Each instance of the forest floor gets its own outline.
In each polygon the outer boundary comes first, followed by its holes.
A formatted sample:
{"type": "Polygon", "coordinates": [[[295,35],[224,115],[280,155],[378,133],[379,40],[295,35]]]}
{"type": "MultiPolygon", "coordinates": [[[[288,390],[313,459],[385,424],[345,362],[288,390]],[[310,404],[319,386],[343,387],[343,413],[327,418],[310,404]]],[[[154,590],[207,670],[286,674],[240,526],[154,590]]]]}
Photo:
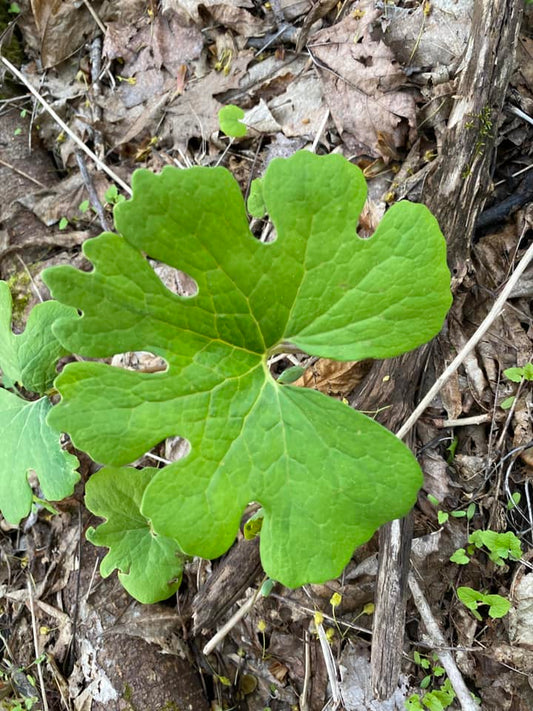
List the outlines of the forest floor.
{"type": "MultiPolygon", "coordinates": [[[[391,203],[400,198],[426,202],[425,183],[444,141],[471,30],[474,0],[387,1],[225,0],[22,0],[4,4],[0,12],[1,53],[23,73],[24,82],[4,67],[0,106],[0,277],[8,282],[14,298],[14,328],[21,331],[31,307],[50,294],[39,276],[44,268],[62,263],[87,268],[81,244],[113,225],[113,207],[124,191],[78,147],[83,142],[127,186],[139,166],[158,172],[165,166],[227,166],[245,193],[271,160],[303,149],[344,155],[364,171],[370,194],[361,225],[370,234],[391,203]],[[220,130],[218,111],[229,103],[244,108],[247,135],[231,139],[220,130]],[[30,84],[68,126],[69,134],[29,91],[30,84]]],[[[392,698],[379,702],[372,692],[370,662],[378,548],[377,536],[357,550],[340,579],[291,591],[277,584],[267,596],[257,595],[263,581],[257,542],[240,538],[228,554],[217,561],[191,560],[178,593],[163,604],[141,605],[126,594],[115,576],[99,578],[98,563],[106,552],[85,542],[85,530],[98,522],[83,508],[83,485],[95,470],[95,464],[80,455],[82,480],[71,498],[55,504],[55,513],[40,505],[16,528],[0,518],[0,709],[104,709],[288,711],[428,709],[461,708],[412,599],[408,597],[401,676],[392,698]],[[234,621],[209,656],[201,651],[230,618],[234,621]],[[245,604],[247,612],[238,619],[233,616],[245,604]]],[[[426,477],[414,513],[412,567],[462,677],[483,710],[526,711],[533,708],[533,495],[529,480],[533,470],[532,370],[504,372],[533,362],[533,269],[527,269],[500,315],[420,419],[412,445],[426,477]],[[469,610],[457,591],[471,588],[469,610]]],[[[463,286],[455,295],[461,317],[448,320],[443,336],[457,353],[482,322],[530,243],[533,199],[533,14],[526,6],[510,83],[501,114],[472,116],[473,135],[491,134],[496,149],[490,157],[491,183],[474,233],[463,286]]],[[[369,368],[310,358],[302,385],[353,402],[369,368]]],[[[437,352],[426,363],[426,377],[434,380],[445,365],[437,352]]],[[[173,459],[172,441],[155,448],[156,456],[173,459]]],[[[385,396],[372,416],[386,423],[382,413],[391,407],[385,396]]],[[[278,372],[295,363],[289,354],[275,363],[278,372]]]]}

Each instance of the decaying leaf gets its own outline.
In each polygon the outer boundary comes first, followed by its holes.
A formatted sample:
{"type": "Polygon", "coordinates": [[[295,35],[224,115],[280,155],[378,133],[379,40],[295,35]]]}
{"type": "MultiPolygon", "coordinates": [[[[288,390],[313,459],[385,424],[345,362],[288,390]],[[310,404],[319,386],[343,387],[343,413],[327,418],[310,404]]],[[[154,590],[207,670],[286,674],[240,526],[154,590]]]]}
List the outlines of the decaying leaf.
{"type": "Polygon", "coordinates": [[[54,66],[70,56],[81,47],[94,28],[94,20],[85,5],[74,0],[31,0],[32,10],[41,39],[41,59],[44,68],[49,68],[54,66]]]}
{"type": "Polygon", "coordinates": [[[350,361],[346,362],[327,359],[320,359],[309,367],[301,377],[292,384],[296,386],[312,388],[329,395],[339,395],[345,397],[358,385],[367,373],[371,365],[371,361],[350,361]]]}
{"type": "Polygon", "coordinates": [[[371,39],[371,20],[377,17],[377,12],[367,9],[362,19],[351,15],[333,26],[320,31],[311,38],[308,45],[323,83],[324,94],[339,133],[349,150],[389,159],[398,157],[398,152],[405,148],[415,137],[415,102],[413,94],[405,87],[406,77],[388,46],[383,41],[371,39]]]}
{"type": "Polygon", "coordinates": [[[382,20],[382,26],[385,31],[383,38],[403,64],[435,70],[442,65],[449,67],[462,56],[470,30],[474,0],[431,0],[429,13],[424,11],[426,3],[422,2],[415,7],[401,6],[395,3],[388,6],[382,20]]]}

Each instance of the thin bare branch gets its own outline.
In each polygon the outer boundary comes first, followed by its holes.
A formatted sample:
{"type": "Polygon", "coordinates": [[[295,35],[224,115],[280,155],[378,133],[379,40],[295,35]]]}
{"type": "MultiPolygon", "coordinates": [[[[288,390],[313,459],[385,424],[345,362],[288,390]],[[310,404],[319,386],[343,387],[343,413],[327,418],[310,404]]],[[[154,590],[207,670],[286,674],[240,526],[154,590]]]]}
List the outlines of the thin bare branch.
{"type": "Polygon", "coordinates": [[[438,624],[433,615],[430,607],[419,585],[414,576],[410,573],[409,578],[409,585],[413,598],[430,639],[454,690],[463,711],[479,711],[479,708],[467,687],[451,653],[445,647],[446,643],[438,624]]]}
{"type": "MultiPolygon", "coordinates": [[[[402,440],[408,433],[448,380],[464,361],[480,341],[485,334],[500,315],[506,302],[509,298],[518,281],[533,259],[533,244],[531,244],[505,286],[488,314],[473,335],[454,359],[438,378],[435,383],[395,435],[402,440]]],[[[521,238],[523,237],[526,228],[525,226],[521,238]]]]}
{"type": "Polygon", "coordinates": [[[29,82],[19,70],[8,60],[0,54],[0,60],[13,75],[26,86],[29,91],[52,117],[61,128],[76,144],[96,165],[113,179],[128,195],[132,194],[131,188],[112,170],[99,159],[68,126],[34,87],[29,82]]]}

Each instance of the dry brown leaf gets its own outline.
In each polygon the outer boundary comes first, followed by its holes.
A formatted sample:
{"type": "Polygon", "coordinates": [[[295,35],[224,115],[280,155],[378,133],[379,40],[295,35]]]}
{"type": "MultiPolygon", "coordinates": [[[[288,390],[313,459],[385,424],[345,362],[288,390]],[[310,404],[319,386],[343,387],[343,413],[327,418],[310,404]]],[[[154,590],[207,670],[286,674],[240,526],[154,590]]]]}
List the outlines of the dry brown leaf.
{"type": "Polygon", "coordinates": [[[242,121],[248,128],[257,133],[276,133],[282,128],[277,121],[276,121],[264,100],[260,99],[259,103],[255,105],[252,109],[246,111],[242,121]]]}
{"type": "Polygon", "coordinates": [[[533,573],[523,575],[513,591],[513,608],[509,614],[509,635],[513,645],[518,645],[529,650],[533,650],[533,573]]]}
{"type": "Polygon", "coordinates": [[[79,47],[83,45],[86,39],[94,30],[94,20],[85,6],[75,0],[31,0],[32,11],[40,37],[41,43],[40,47],[42,64],[45,69],[52,67],[73,54],[79,47]]]}
{"type": "MultiPolygon", "coordinates": [[[[146,19],[138,30],[120,20],[109,24],[102,51],[108,59],[122,59],[123,63],[120,70],[121,81],[118,90],[105,92],[97,100],[103,112],[103,122],[108,142],[115,147],[129,142],[144,132],[152,136],[168,135],[169,130],[165,131],[165,125],[161,126],[161,117],[165,106],[173,96],[186,95],[190,85],[184,81],[188,63],[199,57],[203,48],[203,36],[195,26],[188,25],[173,12],[169,12],[164,15],[159,14],[149,23],[146,19]]],[[[194,130],[188,136],[201,135],[197,122],[194,130]]]]}
{"type": "Polygon", "coordinates": [[[401,150],[416,138],[415,102],[413,94],[402,87],[406,84],[406,79],[392,52],[383,42],[372,39],[370,29],[370,20],[376,16],[369,8],[362,20],[349,16],[332,27],[322,30],[313,36],[308,45],[321,78],[325,97],[338,130],[349,150],[385,159],[396,158],[401,150]]]}
{"type": "Polygon", "coordinates": [[[253,57],[253,53],[249,51],[240,54],[232,60],[228,74],[212,71],[200,79],[190,81],[181,95],[175,97],[173,101],[168,107],[166,113],[166,118],[158,134],[175,148],[184,147],[190,138],[200,136],[206,140],[219,127],[218,112],[222,105],[215,97],[231,89],[239,88],[244,77],[248,65],[253,57]]]}
{"type": "Polygon", "coordinates": [[[284,135],[290,138],[302,136],[309,138],[314,138],[320,128],[327,110],[323,95],[322,86],[318,77],[313,73],[308,73],[293,79],[289,84],[285,92],[277,96],[269,102],[269,107],[280,125],[284,135]]]}
{"type": "Polygon", "coordinates": [[[425,13],[425,3],[418,3],[417,7],[400,7],[395,4],[388,6],[382,26],[385,31],[383,39],[402,63],[435,70],[440,65],[449,66],[463,54],[470,30],[473,8],[473,0],[431,0],[429,14],[425,13]]]}
{"type": "Polygon", "coordinates": [[[132,33],[130,26],[125,26],[122,22],[111,23],[106,34],[103,50],[105,56],[110,59],[122,59],[123,63],[120,69],[120,80],[119,95],[125,107],[130,108],[148,101],[152,102],[169,90],[175,90],[177,80],[183,71],[183,65],[199,56],[203,47],[203,38],[199,30],[193,26],[185,26],[176,15],[170,13],[166,15],[157,15],[152,22],[145,22],[140,29],[132,33]]]}
{"type": "Polygon", "coordinates": [[[316,363],[309,367],[301,377],[292,384],[296,386],[315,389],[328,395],[339,395],[345,397],[358,385],[368,372],[371,365],[371,360],[341,362],[328,359],[319,359],[316,363]]]}
{"type": "Polygon", "coordinates": [[[442,387],[440,394],[443,406],[446,411],[448,420],[456,420],[461,415],[463,410],[462,399],[462,394],[459,382],[459,377],[456,371],[442,387]]]}
{"type": "Polygon", "coordinates": [[[204,9],[202,14],[206,14],[211,17],[214,21],[232,30],[242,37],[259,37],[264,35],[272,27],[269,23],[257,17],[244,8],[226,4],[213,4],[204,9]]]}
{"type": "Polygon", "coordinates": [[[306,14],[310,11],[314,4],[313,0],[279,0],[280,9],[285,19],[290,22],[306,14]]]}
{"type": "MultiPolygon", "coordinates": [[[[220,0],[163,0],[162,5],[163,12],[169,9],[175,10],[187,17],[191,18],[196,22],[200,22],[200,7],[209,9],[213,5],[218,5],[220,0]]],[[[231,0],[231,4],[243,8],[248,8],[250,9],[254,7],[252,0],[231,0]]]]}

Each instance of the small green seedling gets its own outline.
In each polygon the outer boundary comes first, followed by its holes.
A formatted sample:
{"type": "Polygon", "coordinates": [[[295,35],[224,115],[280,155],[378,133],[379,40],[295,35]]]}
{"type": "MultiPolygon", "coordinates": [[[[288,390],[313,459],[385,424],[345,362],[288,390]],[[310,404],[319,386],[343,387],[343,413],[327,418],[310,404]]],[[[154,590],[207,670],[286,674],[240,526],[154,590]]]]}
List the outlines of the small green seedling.
{"type": "Polygon", "coordinates": [[[472,613],[476,618],[481,621],[482,617],[478,611],[479,605],[486,605],[489,607],[488,612],[489,617],[495,619],[504,617],[509,611],[511,607],[510,601],[503,597],[497,594],[486,594],[468,587],[459,587],[457,590],[457,595],[459,599],[472,613]]]}
{"type": "Polygon", "coordinates": [[[469,563],[470,559],[476,548],[480,549],[484,547],[488,549],[489,558],[498,566],[503,566],[506,560],[518,560],[522,557],[521,543],[517,536],[512,532],[498,533],[489,529],[490,530],[476,530],[469,537],[469,545],[466,549],[460,548],[450,557],[450,561],[459,564],[464,565],[469,563]]]}
{"type": "Polygon", "coordinates": [[[69,221],[66,217],[62,217],[59,221],[58,227],[61,231],[65,230],[68,226],[69,225],[69,221]]]}
{"type": "Polygon", "coordinates": [[[458,548],[450,558],[451,562],[461,565],[466,565],[471,561],[464,548],[458,548]]]}
{"type": "Polygon", "coordinates": [[[406,711],[443,711],[452,705],[456,697],[455,693],[449,679],[445,679],[440,688],[429,691],[422,696],[415,694],[411,695],[404,703],[406,711]]]}
{"type": "Polygon", "coordinates": [[[89,200],[85,200],[78,206],[78,210],[83,214],[84,214],[89,210],[90,206],[90,202],[89,200]]]}
{"type": "Polygon", "coordinates": [[[116,185],[112,184],[106,191],[104,196],[106,203],[110,205],[115,206],[125,201],[124,195],[120,194],[116,185]]]}
{"type": "Polygon", "coordinates": [[[514,396],[510,396],[506,398],[500,403],[500,405],[501,409],[505,410],[509,410],[512,406],[515,401],[516,397],[514,396]]]}
{"type": "Polygon", "coordinates": [[[245,115],[244,109],[232,104],[222,107],[218,114],[220,129],[228,136],[234,138],[246,136],[247,131],[247,127],[242,121],[245,115]]]}
{"type": "Polygon", "coordinates": [[[497,566],[503,566],[508,559],[515,560],[521,560],[522,552],[520,539],[513,532],[498,533],[491,530],[477,530],[472,533],[469,538],[470,543],[474,544],[478,548],[486,547],[489,551],[489,557],[497,566]]]}
{"type": "MultiPolygon", "coordinates": [[[[471,521],[475,514],[476,505],[472,502],[466,510],[457,510],[449,512],[446,512],[440,509],[437,512],[437,517],[439,525],[444,525],[448,521],[450,516],[457,518],[465,518],[469,521],[471,521]]],[[[439,507],[441,503],[432,495],[428,494],[427,498],[434,506],[439,507]]]]}
{"type": "MultiPolygon", "coordinates": [[[[520,367],[514,367],[504,370],[504,376],[512,382],[521,383],[525,381],[533,381],[533,363],[528,363],[524,366],[520,367]]],[[[504,410],[509,410],[513,405],[516,399],[516,395],[513,395],[506,398],[500,403],[500,407],[504,410]]]]}
{"type": "Polygon", "coordinates": [[[524,366],[520,367],[514,367],[504,370],[504,374],[507,378],[513,382],[519,383],[525,380],[528,381],[533,381],[533,363],[528,363],[524,366]]]}
{"type": "Polygon", "coordinates": [[[521,496],[520,492],[515,492],[511,495],[510,499],[507,504],[507,510],[509,511],[513,510],[516,506],[518,506],[521,500],[521,496]]]}
{"type": "Polygon", "coordinates": [[[420,683],[420,688],[427,689],[430,685],[434,677],[437,678],[442,677],[445,673],[445,669],[438,664],[438,656],[434,653],[431,658],[426,655],[422,655],[418,652],[414,650],[413,657],[414,662],[424,670],[426,674],[420,683]]]}
{"type": "Polygon", "coordinates": [[[8,13],[15,14],[19,14],[21,11],[21,9],[17,2],[11,2],[8,8],[8,13]]]}

